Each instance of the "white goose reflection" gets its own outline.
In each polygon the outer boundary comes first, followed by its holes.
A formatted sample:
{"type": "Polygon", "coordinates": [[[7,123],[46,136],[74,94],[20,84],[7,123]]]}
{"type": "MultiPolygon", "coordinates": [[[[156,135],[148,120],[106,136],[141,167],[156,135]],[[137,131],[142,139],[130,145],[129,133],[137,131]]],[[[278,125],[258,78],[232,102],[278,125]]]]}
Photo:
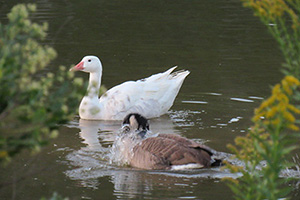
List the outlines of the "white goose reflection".
{"type": "Polygon", "coordinates": [[[80,130],[79,135],[83,140],[82,143],[86,144],[89,149],[93,150],[97,150],[95,149],[103,148],[101,143],[108,143],[108,144],[113,142],[115,137],[115,133],[117,132],[120,127],[121,123],[118,121],[95,121],[79,119],[79,123],[77,128],[81,129],[80,130]]]}
{"type": "MultiPolygon", "coordinates": [[[[72,127],[80,128],[79,136],[83,139],[82,143],[86,144],[89,149],[94,150],[99,150],[99,148],[103,148],[102,145],[112,144],[114,141],[117,133],[121,126],[121,121],[95,121],[79,119],[77,127],[75,122],[72,127]]],[[[150,127],[153,133],[178,133],[173,122],[169,117],[165,116],[160,118],[150,120],[150,127]]]]}

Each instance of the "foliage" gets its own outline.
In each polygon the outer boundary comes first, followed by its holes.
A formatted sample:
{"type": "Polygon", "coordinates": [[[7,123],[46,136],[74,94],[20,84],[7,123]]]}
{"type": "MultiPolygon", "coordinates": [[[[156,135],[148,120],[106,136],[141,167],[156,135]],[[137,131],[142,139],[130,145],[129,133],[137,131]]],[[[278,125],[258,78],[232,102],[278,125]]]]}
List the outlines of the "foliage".
{"type": "Polygon", "coordinates": [[[295,105],[300,99],[300,94],[299,89],[300,83],[298,79],[300,78],[300,22],[298,17],[300,13],[300,0],[243,0],[245,6],[252,8],[254,12],[268,28],[273,37],[276,39],[285,58],[284,71],[287,76],[278,84],[273,87],[272,93],[271,97],[264,101],[256,111],[253,119],[254,125],[246,136],[235,138],[235,145],[228,145],[238,159],[244,161],[245,166],[239,167],[228,164],[227,167],[233,172],[240,172],[243,176],[236,180],[232,180],[229,185],[232,190],[235,194],[236,199],[263,199],[276,200],[287,196],[290,190],[282,185],[286,180],[280,178],[280,172],[287,167],[292,165],[286,159],[291,152],[296,148],[295,141],[296,134],[292,131],[299,131],[299,127],[295,124],[299,121],[295,117],[300,111],[295,105]]]}
{"type": "Polygon", "coordinates": [[[239,179],[234,181],[230,186],[235,193],[237,199],[274,199],[278,199],[287,195],[288,189],[281,186],[286,181],[280,178],[280,171],[291,165],[286,161],[286,157],[290,154],[292,150],[296,148],[293,144],[295,142],[292,139],[295,134],[288,134],[286,130],[298,131],[299,127],[295,125],[296,120],[294,114],[300,114],[300,110],[293,105],[289,101],[300,86],[300,81],[292,76],[286,76],[281,83],[274,86],[271,97],[264,101],[259,108],[255,110],[255,115],[253,119],[255,124],[246,136],[236,138],[235,143],[239,148],[232,145],[227,145],[235,154],[237,158],[245,162],[245,168],[231,165],[227,165],[231,170],[233,172],[240,172],[243,176],[239,179]]]}
{"type": "Polygon", "coordinates": [[[255,15],[259,17],[262,22],[266,25],[272,35],[277,41],[282,52],[284,56],[285,62],[284,66],[286,68],[283,70],[286,75],[292,75],[299,79],[300,79],[300,21],[299,17],[300,13],[300,0],[241,0],[244,2],[244,6],[249,7],[253,10],[255,15]]]}
{"type": "Polygon", "coordinates": [[[83,81],[79,78],[73,79],[73,73],[68,72],[64,66],[60,66],[56,73],[47,72],[47,67],[52,60],[56,57],[56,53],[54,49],[46,45],[40,45],[46,36],[47,24],[45,23],[41,25],[31,21],[30,16],[35,12],[36,7],[30,4],[26,5],[21,4],[12,8],[11,12],[7,15],[8,21],[7,25],[0,24],[0,108],[0,162],[6,161],[19,152],[24,149],[35,151],[39,150],[41,146],[47,143],[48,139],[56,137],[58,133],[58,124],[65,123],[73,117],[80,99],[84,93],[81,88],[83,81]]]}

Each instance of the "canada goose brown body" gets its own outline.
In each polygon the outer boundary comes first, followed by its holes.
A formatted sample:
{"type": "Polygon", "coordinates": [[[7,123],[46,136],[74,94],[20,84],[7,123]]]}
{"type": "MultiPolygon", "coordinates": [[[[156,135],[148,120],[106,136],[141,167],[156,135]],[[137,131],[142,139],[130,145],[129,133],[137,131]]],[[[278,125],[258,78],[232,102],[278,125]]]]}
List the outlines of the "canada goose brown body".
{"type": "MultiPolygon", "coordinates": [[[[193,141],[175,134],[160,134],[154,137],[143,138],[143,135],[140,139],[140,142],[136,143],[132,150],[132,155],[129,160],[129,164],[133,167],[144,169],[172,169],[173,166],[178,166],[191,164],[195,164],[199,167],[196,168],[207,168],[213,166],[218,166],[222,164],[221,160],[215,160],[211,158],[213,154],[209,147],[197,143],[193,141]]],[[[147,120],[141,116],[137,114],[132,114],[127,116],[122,124],[128,125],[129,123],[131,127],[131,130],[133,126],[135,131],[139,135],[139,133],[145,132],[150,129],[147,120]]]]}
{"type": "Polygon", "coordinates": [[[145,169],[169,169],[175,165],[197,164],[205,168],[211,166],[211,156],[212,154],[208,148],[195,142],[174,134],[160,134],[156,137],[151,137],[144,140],[133,148],[133,157],[131,158],[130,165],[134,167],[145,169]]]}

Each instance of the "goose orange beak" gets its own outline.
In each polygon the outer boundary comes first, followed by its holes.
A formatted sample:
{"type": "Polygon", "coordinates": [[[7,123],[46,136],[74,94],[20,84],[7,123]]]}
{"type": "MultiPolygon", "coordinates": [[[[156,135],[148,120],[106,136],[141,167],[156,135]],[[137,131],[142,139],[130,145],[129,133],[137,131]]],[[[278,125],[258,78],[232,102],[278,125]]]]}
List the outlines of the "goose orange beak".
{"type": "Polygon", "coordinates": [[[84,66],[84,62],[82,61],[80,62],[75,66],[73,67],[68,71],[82,71],[84,69],[83,64],[84,66]]]}

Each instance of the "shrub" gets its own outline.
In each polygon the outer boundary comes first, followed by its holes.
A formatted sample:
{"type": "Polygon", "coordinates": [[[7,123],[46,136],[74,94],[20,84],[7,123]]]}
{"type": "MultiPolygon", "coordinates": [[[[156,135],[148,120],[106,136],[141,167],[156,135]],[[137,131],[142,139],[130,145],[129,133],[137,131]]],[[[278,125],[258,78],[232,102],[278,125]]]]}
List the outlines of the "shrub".
{"type": "Polygon", "coordinates": [[[54,49],[46,45],[41,44],[46,37],[47,23],[40,25],[31,21],[30,16],[34,13],[36,9],[35,5],[29,4],[27,5],[21,4],[14,6],[8,16],[8,23],[4,25],[0,23],[0,107],[0,162],[6,161],[19,152],[24,149],[28,149],[32,151],[37,151],[48,142],[49,138],[55,138],[58,134],[58,125],[66,122],[72,118],[77,111],[78,103],[84,92],[81,88],[83,81],[79,78],[73,79],[73,74],[68,71],[65,66],[60,66],[54,73],[48,72],[47,68],[52,60],[56,57],[56,53],[54,49]]]}
{"type": "Polygon", "coordinates": [[[288,156],[297,146],[294,138],[298,136],[291,131],[299,131],[297,124],[296,115],[300,114],[298,106],[300,98],[299,88],[300,68],[300,23],[299,19],[300,9],[300,0],[243,0],[245,6],[251,8],[254,12],[267,27],[272,35],[277,41],[285,59],[283,72],[287,75],[281,82],[273,87],[271,97],[261,103],[259,108],[255,110],[255,115],[253,119],[254,125],[246,136],[238,137],[234,140],[236,145],[227,145],[234,152],[236,157],[244,162],[245,166],[239,167],[228,164],[227,167],[233,172],[239,172],[243,175],[239,179],[233,180],[228,184],[235,194],[236,199],[263,199],[276,200],[287,196],[290,190],[289,188],[284,186],[286,179],[280,179],[280,173],[284,169],[293,165],[286,160],[288,156]]]}

